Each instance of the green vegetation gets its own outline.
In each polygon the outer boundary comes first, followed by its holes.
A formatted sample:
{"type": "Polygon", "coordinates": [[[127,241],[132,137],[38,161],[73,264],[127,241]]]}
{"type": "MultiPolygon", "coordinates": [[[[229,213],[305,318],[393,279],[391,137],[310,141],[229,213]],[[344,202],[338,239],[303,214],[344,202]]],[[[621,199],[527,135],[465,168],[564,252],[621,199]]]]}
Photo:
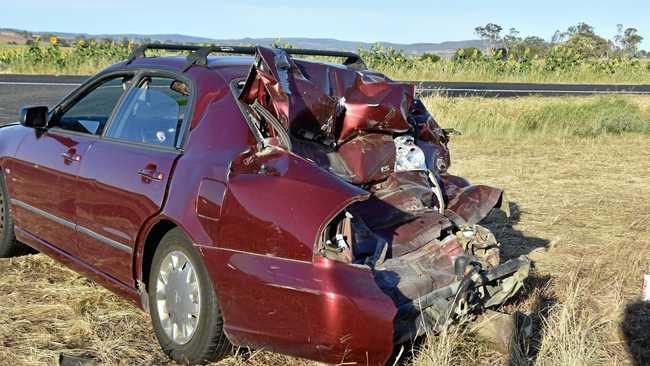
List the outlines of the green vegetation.
{"type": "Polygon", "coordinates": [[[16,73],[57,74],[92,74],[113,63],[127,58],[135,44],[128,42],[119,43],[107,40],[100,42],[93,40],[79,40],[71,47],[62,47],[55,37],[47,46],[42,46],[39,37],[27,46],[18,48],[0,49],[0,71],[16,73]]]}
{"type": "Polygon", "coordinates": [[[518,31],[513,27],[505,37],[501,35],[502,27],[492,23],[476,28],[476,34],[480,36],[488,46],[485,52],[476,48],[464,48],[458,49],[451,60],[438,60],[410,57],[397,50],[384,48],[378,45],[367,51],[361,50],[361,54],[371,68],[385,73],[396,79],[408,80],[526,82],[605,83],[650,83],[650,62],[642,58],[647,55],[645,51],[639,51],[638,46],[643,39],[635,28],[626,28],[619,24],[619,33],[610,41],[596,34],[591,26],[583,23],[570,27],[565,32],[557,31],[551,42],[535,36],[520,37],[518,31]]]}
{"type": "MultiPolygon", "coordinates": [[[[625,28],[619,24],[619,33],[610,41],[596,34],[593,27],[583,23],[570,27],[565,31],[558,31],[550,42],[535,36],[521,37],[516,29],[510,29],[508,35],[502,35],[502,26],[490,23],[476,29],[476,34],[483,39],[487,49],[467,48],[458,49],[450,60],[428,52],[419,56],[408,55],[401,51],[376,45],[369,49],[358,50],[370,68],[384,73],[395,79],[406,80],[521,82],[611,83],[650,83],[650,62],[644,58],[648,53],[639,50],[639,44],[643,39],[635,28],[625,28]]],[[[25,46],[0,47],[0,72],[13,73],[92,74],[114,62],[125,59],[135,45],[126,39],[118,42],[110,39],[96,40],[79,39],[75,40],[63,40],[49,34],[44,45],[39,38],[27,40],[25,46]]],[[[292,47],[279,39],[274,42],[274,46],[292,47]]]]}
{"type": "Polygon", "coordinates": [[[538,58],[523,62],[515,60],[475,59],[471,56],[467,59],[451,60],[444,60],[437,62],[422,61],[417,62],[397,56],[395,63],[384,61],[385,55],[374,58],[366,58],[370,68],[386,74],[396,80],[413,80],[507,82],[556,83],[603,83],[626,84],[650,83],[650,62],[636,59],[600,59],[588,60],[575,63],[565,58],[558,58],[554,57],[545,59],[538,58]]]}

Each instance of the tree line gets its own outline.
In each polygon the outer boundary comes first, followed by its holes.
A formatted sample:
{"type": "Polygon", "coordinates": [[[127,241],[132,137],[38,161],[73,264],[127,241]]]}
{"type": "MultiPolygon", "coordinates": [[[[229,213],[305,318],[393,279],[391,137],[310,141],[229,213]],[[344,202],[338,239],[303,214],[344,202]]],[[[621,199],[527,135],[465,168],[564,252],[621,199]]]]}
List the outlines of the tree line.
{"type": "MultiPolygon", "coordinates": [[[[533,57],[545,57],[560,53],[573,53],[580,58],[632,58],[647,57],[649,53],[639,47],[644,38],[640,35],[638,29],[633,27],[626,27],[621,24],[617,24],[617,34],[611,39],[607,39],[597,34],[593,26],[582,22],[568,28],[564,31],[559,30],[555,32],[550,42],[538,36],[528,36],[524,38],[520,36],[520,32],[515,28],[510,28],[506,34],[502,26],[494,23],[490,23],[475,28],[475,34],[485,42],[488,56],[493,57],[523,60],[533,57]]],[[[464,49],[458,57],[465,57],[477,52],[473,50],[464,49]]]]}

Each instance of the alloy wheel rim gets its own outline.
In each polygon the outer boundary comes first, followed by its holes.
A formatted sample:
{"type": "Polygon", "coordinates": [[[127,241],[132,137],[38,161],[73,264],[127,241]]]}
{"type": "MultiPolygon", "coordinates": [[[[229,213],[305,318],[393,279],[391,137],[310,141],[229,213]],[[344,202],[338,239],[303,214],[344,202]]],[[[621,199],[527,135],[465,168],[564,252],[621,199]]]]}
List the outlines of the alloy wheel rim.
{"type": "Polygon", "coordinates": [[[157,278],[156,289],[156,304],[161,325],[166,335],[175,343],[181,345],[188,343],[192,338],[199,324],[201,303],[200,284],[193,264],[185,254],[179,251],[173,251],[166,255],[162,262],[157,278]]]}

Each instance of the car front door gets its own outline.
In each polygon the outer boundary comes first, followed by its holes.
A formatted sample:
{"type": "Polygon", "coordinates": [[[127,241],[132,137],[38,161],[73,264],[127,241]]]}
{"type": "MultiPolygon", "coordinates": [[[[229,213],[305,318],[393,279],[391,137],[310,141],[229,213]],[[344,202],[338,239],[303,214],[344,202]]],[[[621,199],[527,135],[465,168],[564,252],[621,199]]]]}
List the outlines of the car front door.
{"type": "Polygon", "coordinates": [[[128,84],[129,75],[117,75],[100,79],[79,90],[61,104],[55,111],[46,130],[36,130],[25,138],[19,148],[11,165],[12,195],[13,213],[17,226],[39,239],[70,254],[75,254],[77,246],[76,238],[75,207],[77,175],[81,164],[92,145],[98,138],[128,84]]]}
{"type": "Polygon", "coordinates": [[[164,201],[168,183],[174,164],[180,153],[179,149],[190,100],[188,84],[172,77],[142,74],[129,91],[100,139],[95,142],[84,158],[79,172],[78,191],[75,207],[79,233],[78,239],[81,259],[97,269],[126,284],[133,285],[133,252],[140,231],[146,221],[160,212],[164,201]]]}

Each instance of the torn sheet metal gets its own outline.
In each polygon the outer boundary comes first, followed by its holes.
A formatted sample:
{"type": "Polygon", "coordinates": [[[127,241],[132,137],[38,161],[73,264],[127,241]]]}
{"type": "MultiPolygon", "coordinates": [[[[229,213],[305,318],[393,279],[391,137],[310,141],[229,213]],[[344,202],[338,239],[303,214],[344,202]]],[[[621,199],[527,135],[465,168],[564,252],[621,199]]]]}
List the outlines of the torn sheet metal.
{"type": "Polygon", "coordinates": [[[444,214],[458,225],[469,224],[475,224],[479,222],[487,216],[494,207],[500,208],[502,201],[503,191],[500,189],[482,185],[468,186],[460,190],[450,201],[444,214]]]}
{"type": "Polygon", "coordinates": [[[413,101],[414,85],[395,82],[379,74],[359,72],[331,65],[320,65],[326,74],[316,82],[309,77],[307,65],[303,62],[292,60],[283,50],[259,47],[255,63],[238,98],[244,103],[251,104],[256,101],[269,110],[285,129],[296,136],[329,144],[339,144],[363,132],[380,132],[401,133],[409,131],[408,110],[413,101]]]}
{"type": "MultiPolygon", "coordinates": [[[[281,50],[260,47],[239,99],[244,106],[248,106],[261,135],[267,138],[285,134],[288,141],[264,159],[265,176],[285,177],[292,170],[297,178],[302,176],[293,164],[310,164],[356,188],[354,195],[366,198],[339,208],[338,214],[323,216],[320,233],[302,230],[301,243],[316,235],[315,253],[338,262],[371,267],[376,284],[393,302],[398,311],[395,320],[395,343],[402,342],[421,334],[423,324],[438,330],[455,317],[478,309],[498,306],[514,295],[521,287],[531,265],[525,256],[502,264],[499,254],[499,244],[489,229],[476,225],[494,209],[505,204],[503,190],[487,186],[470,184],[466,179],[448,174],[450,162],[448,133],[440,127],[421,101],[415,98],[413,86],[392,81],[381,74],[356,71],[339,66],[293,59],[281,50]],[[274,162],[288,164],[278,171],[273,169],[274,162]],[[281,129],[276,135],[267,131],[281,129]]],[[[248,179],[233,165],[231,189],[241,212],[253,212],[261,196],[240,190],[248,179]]],[[[323,211],[314,195],[326,193],[293,184],[291,180],[277,179],[277,185],[292,184],[291,189],[281,190],[287,194],[287,207],[292,207],[297,196],[313,201],[315,211],[331,212],[334,207],[327,202],[323,211]]],[[[288,216],[285,223],[276,220],[268,230],[280,231],[293,220],[287,208],[283,207],[288,216]]],[[[322,180],[330,186],[338,186],[331,178],[322,180]]],[[[305,258],[309,251],[303,247],[300,251],[305,258]]],[[[317,222],[317,215],[312,215],[310,222],[317,222]]],[[[277,243],[269,246],[279,251],[277,243]]]]}
{"type": "Polygon", "coordinates": [[[330,154],[331,160],[340,160],[340,166],[344,167],[344,171],[337,173],[344,176],[346,180],[354,184],[364,184],[382,181],[389,177],[394,168],[396,159],[396,150],[392,137],[389,135],[371,133],[354,137],[346,143],[341,145],[338,150],[330,154]]]}

